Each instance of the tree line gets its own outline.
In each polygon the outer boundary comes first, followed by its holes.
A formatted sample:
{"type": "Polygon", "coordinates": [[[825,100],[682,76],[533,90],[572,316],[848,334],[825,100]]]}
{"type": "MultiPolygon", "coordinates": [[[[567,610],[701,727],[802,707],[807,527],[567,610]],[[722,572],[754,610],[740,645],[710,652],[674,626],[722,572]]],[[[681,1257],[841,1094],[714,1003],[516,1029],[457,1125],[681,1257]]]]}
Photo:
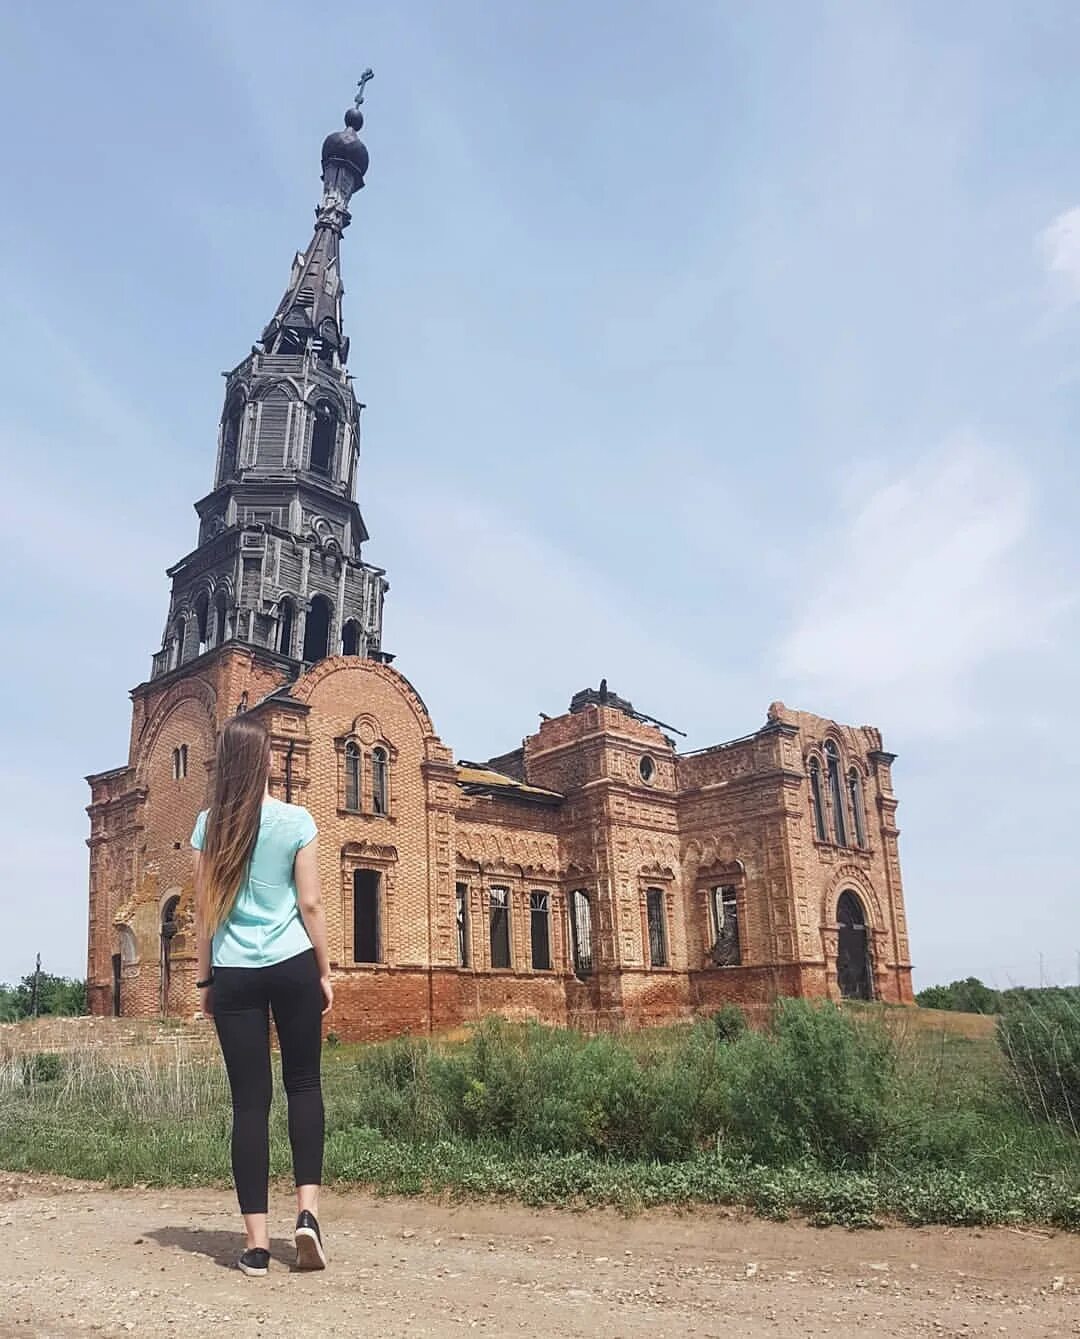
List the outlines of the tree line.
{"type": "Polygon", "coordinates": [[[922,1008],[991,1015],[1003,1014],[1012,1007],[1019,1006],[1042,999],[1059,999],[1080,1005],[1080,987],[1046,987],[1034,988],[1020,987],[998,990],[986,985],[975,976],[948,984],[929,987],[917,993],[915,1002],[922,1008]]]}
{"type": "Polygon", "coordinates": [[[35,1016],[67,1016],[84,1014],[88,1011],[85,981],[67,978],[40,971],[28,973],[16,986],[0,983],[0,1022],[14,1022],[35,1016]]]}

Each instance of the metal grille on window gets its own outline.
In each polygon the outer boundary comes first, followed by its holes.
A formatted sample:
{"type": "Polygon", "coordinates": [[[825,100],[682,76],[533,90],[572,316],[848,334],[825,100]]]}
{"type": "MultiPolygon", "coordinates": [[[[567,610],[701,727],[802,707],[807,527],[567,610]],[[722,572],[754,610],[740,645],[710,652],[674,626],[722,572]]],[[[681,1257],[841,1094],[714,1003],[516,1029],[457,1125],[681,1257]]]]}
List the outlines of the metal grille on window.
{"type": "Polygon", "coordinates": [[[858,771],[853,767],[848,774],[848,787],[856,844],[860,848],[866,848],[866,830],[862,783],[858,771]]]}
{"type": "Polygon", "coordinates": [[[663,892],[657,888],[649,888],[647,892],[647,916],[650,956],[650,962],[653,967],[667,967],[667,951],[664,915],[663,892]]]}
{"type": "Polygon", "coordinates": [[[824,804],[821,780],[821,770],[818,761],[814,758],[809,766],[812,805],[815,833],[816,838],[822,842],[828,841],[824,815],[824,804]]]}
{"type": "Polygon", "coordinates": [[[550,903],[548,893],[535,891],[530,894],[530,925],[532,970],[551,970],[550,933],[550,903]]]}
{"type": "Polygon", "coordinates": [[[581,977],[591,973],[593,965],[591,906],[588,894],[582,890],[576,890],[571,895],[571,924],[575,973],[581,977]]]}
{"type": "Polygon", "coordinates": [[[715,936],[712,958],[715,965],[720,966],[741,965],[741,956],[736,889],[730,886],[719,886],[712,889],[712,908],[715,936]]]}
{"type": "Polygon", "coordinates": [[[359,812],[361,808],[361,753],[359,747],[355,743],[351,742],[346,745],[345,752],[345,808],[350,811],[359,812]]]}
{"type": "Polygon", "coordinates": [[[835,838],[838,845],[846,847],[848,843],[844,807],[843,789],[841,784],[839,751],[835,743],[829,739],[824,746],[827,760],[829,794],[833,815],[835,838]]]}
{"type": "Polygon", "coordinates": [[[388,756],[385,749],[378,747],[372,750],[372,800],[374,813],[380,815],[386,815],[388,811],[388,756]]]}
{"type": "Polygon", "coordinates": [[[509,969],[511,965],[510,954],[509,913],[509,889],[502,887],[490,889],[490,960],[492,969],[509,969]]]}
{"type": "Polygon", "coordinates": [[[469,945],[467,911],[468,884],[458,882],[455,886],[455,907],[458,959],[459,965],[466,968],[469,964],[469,945]]]}

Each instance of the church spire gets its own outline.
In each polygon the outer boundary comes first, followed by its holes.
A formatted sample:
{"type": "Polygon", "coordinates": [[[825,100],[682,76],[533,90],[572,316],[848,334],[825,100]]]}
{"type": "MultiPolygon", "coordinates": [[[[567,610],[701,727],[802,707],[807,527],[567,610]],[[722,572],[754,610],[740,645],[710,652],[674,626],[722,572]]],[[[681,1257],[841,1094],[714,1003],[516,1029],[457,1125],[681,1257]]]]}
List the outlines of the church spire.
{"type": "Polygon", "coordinates": [[[328,135],[323,144],[321,157],[323,189],[322,199],[317,209],[314,235],[306,250],[296,254],[288,287],[260,341],[267,354],[303,354],[314,350],[326,363],[344,365],[348,356],[348,341],[342,330],[341,299],[344,291],[340,275],[339,250],[341,236],[351,220],[348,206],[354,193],[362,188],[369,163],[368,149],[358,135],[365,122],[361,109],[366,85],[375,75],[367,68],[359,81],[355,104],[345,115],[345,129],[328,135]]]}
{"type": "Polygon", "coordinates": [[[345,116],[345,128],[328,136],[322,147],[323,191],[311,244],[296,259],[288,288],[260,341],[226,377],[213,490],[195,505],[200,520],[198,546],[171,569],[172,595],[162,647],[153,660],[153,677],[174,673],[228,643],[241,642],[290,672],[334,654],[387,658],[381,647],[383,599],[388,589],[384,571],[365,562],[361,549],[369,537],[356,498],[361,411],[346,364],[348,344],[342,333],[339,243],[348,222],[351,197],[363,186],[369,155],[357,132],[364,126],[360,105],[372,71],[364,71],[356,104],[345,116]]]}

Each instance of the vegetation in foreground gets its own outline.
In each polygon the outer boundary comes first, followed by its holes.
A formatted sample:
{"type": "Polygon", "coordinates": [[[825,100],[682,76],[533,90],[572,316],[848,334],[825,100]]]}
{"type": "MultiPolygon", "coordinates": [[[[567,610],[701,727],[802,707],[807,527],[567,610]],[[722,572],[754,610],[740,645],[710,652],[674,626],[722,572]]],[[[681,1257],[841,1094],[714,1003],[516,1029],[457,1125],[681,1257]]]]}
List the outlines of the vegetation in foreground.
{"type": "MultiPolygon", "coordinates": [[[[767,1034],[747,1031],[734,1010],[688,1028],[592,1038],[563,1030],[488,1021],[463,1044],[402,1041],[363,1048],[331,1046],[326,1055],[327,1178],[391,1191],[514,1196],[530,1204],[610,1204],[628,1210],[656,1204],[738,1203],[775,1218],[799,1213],[816,1222],[869,1226],[886,1216],[916,1223],[1035,1222],[1080,1229],[1080,1140],[1074,1115],[1080,1111],[1080,1019],[1069,1011],[1043,1017],[1030,1005],[1013,1021],[1002,1019],[1000,1044],[884,1027],[872,1014],[785,1000],[767,1034]]],[[[0,1165],[131,1184],[225,1184],[229,1181],[227,1089],[219,1062],[190,1053],[179,1037],[176,1046],[128,1060],[85,1054],[11,1059],[0,1066],[0,1165]]],[[[289,1160],[283,1101],[276,1101],[272,1125],[273,1172],[287,1177],[289,1160]]]]}

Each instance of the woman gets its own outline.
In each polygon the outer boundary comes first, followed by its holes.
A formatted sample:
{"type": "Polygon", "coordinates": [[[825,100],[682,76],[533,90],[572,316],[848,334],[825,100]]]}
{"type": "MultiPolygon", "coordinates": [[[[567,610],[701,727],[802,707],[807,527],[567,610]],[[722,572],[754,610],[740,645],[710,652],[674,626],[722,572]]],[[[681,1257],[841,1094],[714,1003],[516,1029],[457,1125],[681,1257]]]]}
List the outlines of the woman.
{"type": "Polygon", "coordinates": [[[203,1012],[214,1019],[230,1083],[233,1111],[232,1166],[247,1244],[237,1263],[246,1275],[268,1274],[269,1113],[272,1091],[268,1011],[272,1011],[279,1041],[297,1196],[296,1263],[302,1269],[324,1269],[326,1260],[317,1218],[324,1140],[324,1112],[320,1081],[321,1017],[333,1003],[316,850],[316,825],[307,810],[269,797],[270,739],[263,726],[244,714],[228,721],[220,734],[211,807],[199,815],[190,841],[194,850],[199,988],[203,1012]]]}

